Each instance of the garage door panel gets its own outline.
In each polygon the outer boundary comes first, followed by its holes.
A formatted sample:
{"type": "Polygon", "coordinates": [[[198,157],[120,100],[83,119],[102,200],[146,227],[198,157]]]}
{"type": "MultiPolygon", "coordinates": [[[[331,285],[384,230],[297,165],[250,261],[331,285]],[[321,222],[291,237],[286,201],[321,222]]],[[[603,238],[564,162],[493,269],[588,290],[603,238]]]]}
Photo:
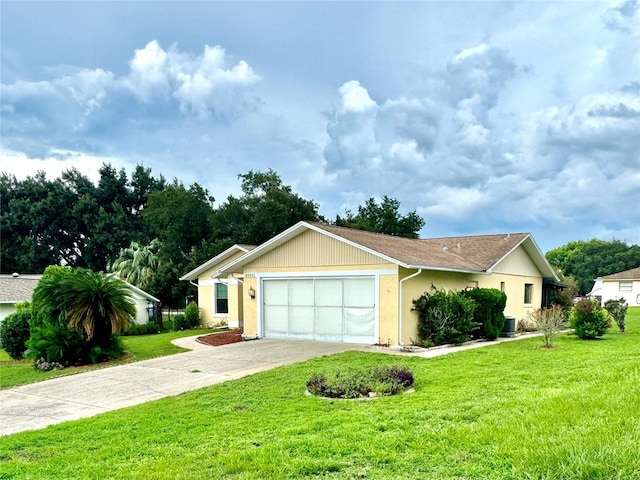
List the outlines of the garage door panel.
{"type": "Polygon", "coordinates": [[[342,335],[342,307],[317,307],[315,310],[315,324],[314,331],[320,334],[342,335]]]}
{"type": "Polygon", "coordinates": [[[313,336],[315,315],[314,314],[315,308],[312,306],[289,306],[288,327],[288,331],[295,334],[308,334],[312,337],[313,336]]]}
{"type": "Polygon", "coordinates": [[[289,281],[288,291],[289,305],[302,306],[314,306],[314,281],[310,279],[308,280],[303,280],[289,281]]]}
{"type": "Polygon", "coordinates": [[[279,305],[284,306],[288,304],[288,282],[285,280],[272,280],[263,283],[263,300],[265,305],[279,305]]]}
{"type": "Polygon", "coordinates": [[[349,278],[344,280],[344,303],[345,307],[373,307],[375,303],[374,280],[371,278],[357,278],[353,279],[349,278]]]}
{"type": "Polygon", "coordinates": [[[345,324],[345,334],[350,335],[367,336],[371,337],[374,335],[375,327],[374,323],[375,321],[373,309],[345,308],[344,314],[345,324]]]}
{"type": "Polygon", "coordinates": [[[342,279],[317,279],[315,282],[315,302],[316,306],[333,306],[342,307],[343,303],[343,283],[342,279]]]}
{"type": "Polygon", "coordinates": [[[269,332],[279,332],[286,333],[288,330],[288,306],[265,306],[264,310],[265,334],[269,332]]]}

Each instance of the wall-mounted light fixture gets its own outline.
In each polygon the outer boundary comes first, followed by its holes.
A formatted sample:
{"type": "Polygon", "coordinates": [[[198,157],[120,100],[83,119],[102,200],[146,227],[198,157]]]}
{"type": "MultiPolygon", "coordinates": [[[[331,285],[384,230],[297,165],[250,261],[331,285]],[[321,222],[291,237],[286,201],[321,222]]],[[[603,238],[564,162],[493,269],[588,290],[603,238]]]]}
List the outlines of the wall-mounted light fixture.
{"type": "Polygon", "coordinates": [[[253,288],[254,287],[249,287],[248,292],[248,294],[251,299],[255,299],[256,292],[255,291],[253,288]]]}

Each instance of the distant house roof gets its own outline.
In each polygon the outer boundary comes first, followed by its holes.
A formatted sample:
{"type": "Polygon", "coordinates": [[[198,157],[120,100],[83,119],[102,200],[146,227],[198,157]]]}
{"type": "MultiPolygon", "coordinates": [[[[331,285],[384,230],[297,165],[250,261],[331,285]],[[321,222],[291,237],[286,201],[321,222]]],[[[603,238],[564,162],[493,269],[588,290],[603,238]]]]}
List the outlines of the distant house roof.
{"type": "Polygon", "coordinates": [[[245,264],[307,230],[313,230],[344,242],[406,268],[481,273],[489,273],[503,259],[516,248],[522,245],[545,278],[559,280],[529,233],[511,233],[492,235],[466,236],[425,239],[412,239],[335,226],[312,222],[300,222],[243,256],[224,267],[221,271],[228,272],[245,264]]]}
{"type": "MultiPolygon", "coordinates": [[[[18,275],[0,274],[0,303],[12,304],[27,301],[31,302],[33,293],[43,274],[22,274],[18,275]]],[[[125,281],[128,287],[135,293],[153,302],[160,302],[157,298],[135,286],[125,281]]]]}
{"type": "Polygon", "coordinates": [[[256,248],[254,245],[236,244],[184,275],[178,279],[182,281],[186,280],[191,281],[195,280],[203,273],[212,267],[223,262],[239,252],[246,253],[256,248]]]}
{"type": "Polygon", "coordinates": [[[32,295],[42,275],[26,274],[16,275],[18,274],[0,274],[0,303],[12,304],[27,301],[31,301],[32,295]]]}
{"type": "Polygon", "coordinates": [[[614,280],[640,280],[640,265],[639,267],[616,273],[601,277],[603,281],[614,280]]]}

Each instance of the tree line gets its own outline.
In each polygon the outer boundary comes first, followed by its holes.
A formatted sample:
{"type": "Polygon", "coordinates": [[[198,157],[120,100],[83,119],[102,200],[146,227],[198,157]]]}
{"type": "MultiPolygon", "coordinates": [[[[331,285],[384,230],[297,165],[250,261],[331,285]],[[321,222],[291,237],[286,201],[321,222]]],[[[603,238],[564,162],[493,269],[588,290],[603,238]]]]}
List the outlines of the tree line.
{"type": "MultiPolygon", "coordinates": [[[[43,171],[21,181],[7,172],[0,175],[0,272],[40,273],[49,265],[63,265],[99,271],[111,271],[162,300],[164,304],[175,307],[184,306],[186,296],[195,293],[187,282],[178,282],[179,277],[235,244],[259,245],[299,221],[316,221],[416,239],[425,222],[414,210],[405,215],[400,214],[400,201],[385,195],[379,203],[371,197],[355,211],[328,220],[318,213],[318,203],[303,198],[286,185],[275,171],[251,171],[238,175],[242,194],[228,197],[216,207],[214,197],[198,183],[187,186],[177,179],[168,182],[162,175],[154,176],[150,168],[138,165],[130,175],[123,169],[118,171],[108,164],[102,164],[97,184],[75,169],[68,169],[58,178],[49,181],[43,171]]],[[[575,241],[547,252],[547,259],[565,281],[575,284],[581,295],[590,292],[594,278],[640,266],[640,247],[615,240],[608,241],[593,239],[588,241],[575,241]]]]}
{"type": "Polygon", "coordinates": [[[553,249],[546,253],[546,258],[559,274],[562,279],[571,282],[575,282],[578,293],[584,295],[589,293],[592,289],[596,278],[635,268],[640,266],[640,245],[629,245],[622,241],[613,239],[608,241],[597,239],[592,239],[587,241],[572,241],[560,247],[553,249]]]}
{"type": "Polygon", "coordinates": [[[187,187],[177,179],[168,182],[162,175],[154,176],[150,168],[138,165],[129,177],[124,169],[118,171],[108,164],[103,164],[96,184],[76,169],[68,169],[58,178],[49,181],[43,171],[21,181],[7,172],[0,175],[0,270],[4,273],[40,273],[50,265],[63,265],[98,271],[111,271],[159,298],[168,306],[183,306],[191,286],[177,278],[235,244],[259,245],[299,221],[319,221],[395,235],[416,238],[425,221],[414,211],[404,216],[399,213],[400,201],[385,196],[380,203],[371,198],[355,212],[329,221],[318,214],[318,203],[303,198],[286,185],[275,171],[252,171],[238,175],[242,193],[239,197],[231,195],[216,208],[214,196],[196,182],[187,187]]]}

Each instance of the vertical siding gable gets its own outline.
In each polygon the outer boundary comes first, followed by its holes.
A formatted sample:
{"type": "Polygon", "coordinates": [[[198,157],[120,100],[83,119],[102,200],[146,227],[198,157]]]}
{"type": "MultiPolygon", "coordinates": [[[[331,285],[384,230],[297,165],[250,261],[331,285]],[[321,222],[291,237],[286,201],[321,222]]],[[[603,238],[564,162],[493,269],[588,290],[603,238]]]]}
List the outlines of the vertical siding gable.
{"type": "Polygon", "coordinates": [[[493,268],[492,272],[513,275],[517,275],[533,277],[542,277],[542,273],[539,270],[522,245],[517,248],[501,261],[493,268]]]}
{"type": "Polygon", "coordinates": [[[301,234],[261,256],[249,264],[245,268],[315,267],[322,267],[356,265],[375,265],[389,263],[379,257],[312,230],[307,230],[301,234]]]}

